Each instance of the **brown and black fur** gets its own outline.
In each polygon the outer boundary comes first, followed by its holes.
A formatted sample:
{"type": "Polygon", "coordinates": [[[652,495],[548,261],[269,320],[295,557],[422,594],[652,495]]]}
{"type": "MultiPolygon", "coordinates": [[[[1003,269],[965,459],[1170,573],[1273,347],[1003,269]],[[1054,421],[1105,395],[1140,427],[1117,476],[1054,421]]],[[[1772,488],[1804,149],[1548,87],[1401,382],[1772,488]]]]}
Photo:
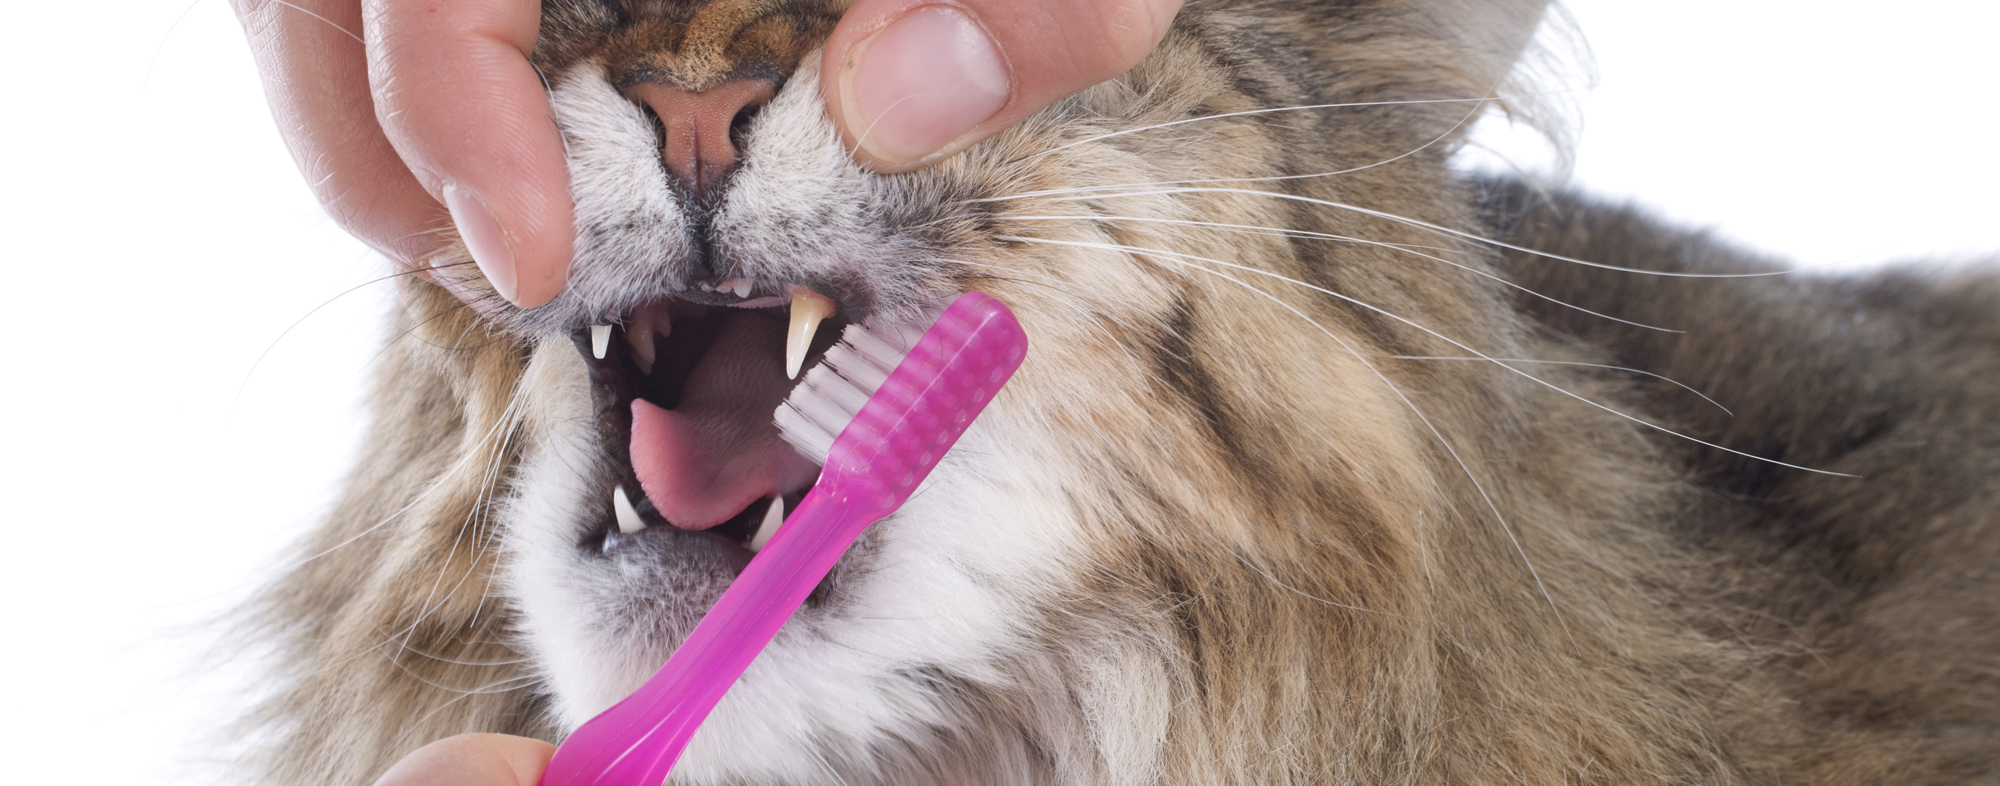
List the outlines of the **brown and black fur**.
{"type": "MultiPolygon", "coordinates": [[[[1752,279],[1653,279],[1562,265],[1511,252],[1503,264],[1512,277],[1539,292],[1645,323],[1678,327],[1685,333],[1660,333],[1588,319],[1525,300],[1520,305],[1558,340],[1603,347],[1604,362],[1657,372],[1729,404],[1732,415],[1655,381],[1636,384],[1636,404],[1686,433],[1752,454],[1851,475],[1847,477],[1795,472],[1668,437],[1657,438],[1688,475],[1690,507],[1668,530],[1723,560],[1720,591],[1735,615],[1715,622],[1732,638],[1775,647],[1767,673],[1781,693],[1787,716],[1809,735],[1875,737],[1880,747],[1803,757],[1821,769],[1812,780],[1831,782],[1871,772],[1875,782],[1989,782],[1996,777],[2000,718],[2000,490],[2000,278],[1989,265],[1939,265],[1854,276],[1804,274],[1752,279]]],[[[1514,184],[1495,184],[1487,193],[1493,216],[1512,242],[1548,253],[1661,272],[1724,273],[1786,270],[1700,233],[1664,227],[1638,213],[1567,195],[1545,197],[1514,184]]]]}
{"type": "MultiPolygon", "coordinates": [[[[1681,279],[1587,268],[1328,204],[1353,205],[1559,256],[1642,270],[1711,273],[1779,270],[1717,242],[1577,197],[1461,178],[1446,166],[1473,102],[1490,95],[1527,39],[1539,2],[1352,1],[1192,3],[1148,62],[928,171],[864,181],[886,252],[848,269],[812,271],[850,314],[905,312],[924,297],[978,287],[1015,307],[1037,348],[979,428],[1056,478],[1033,490],[1082,547],[1047,582],[1019,588],[1022,636],[994,654],[1000,679],[922,668],[893,677],[940,707],[934,728],[855,749],[826,734],[827,783],[1994,783],[2000,776],[2000,499],[2000,277],[1990,267],[1874,276],[1681,279]],[[1194,191],[1060,201],[1051,190],[1220,179],[1194,191]],[[1345,108],[1234,117],[1106,138],[1112,132],[1195,117],[1319,103],[1345,108]],[[1734,414],[1651,376],[1518,359],[1615,365],[1660,375],[1703,392],[1734,414]],[[1709,449],[1607,410],[1713,443],[1820,473],[1709,449]],[[1195,220],[1283,231],[1201,230],[1133,218],[1195,220]],[[1678,332],[1637,329],[1550,303],[1549,299],[1678,332]]],[[[422,742],[465,731],[560,735],[519,606],[507,595],[504,504],[524,486],[521,457],[552,438],[575,363],[567,333],[648,293],[711,272],[760,276],[784,251],[717,242],[682,260],[580,258],[568,293],[533,313],[476,297],[478,315],[432,284],[411,282],[376,394],[377,422],[346,498],[302,551],[324,555],[282,579],[255,616],[279,648],[281,687],[253,718],[265,781],[363,783],[422,742]]],[[[683,16],[742,4],[658,4],[642,23],[552,1],[550,14],[575,36],[595,22],[658,30],[657,48],[671,52],[683,16]]],[[[668,73],[676,62],[633,37],[619,56],[668,73]]],[[[865,582],[874,567],[866,540],[834,578],[865,582]]],[[[545,39],[544,63],[582,55],[590,42],[545,39]]],[[[758,44],[759,69],[813,49],[758,44]]],[[[438,269],[464,292],[487,291],[464,265],[438,269]]]]}

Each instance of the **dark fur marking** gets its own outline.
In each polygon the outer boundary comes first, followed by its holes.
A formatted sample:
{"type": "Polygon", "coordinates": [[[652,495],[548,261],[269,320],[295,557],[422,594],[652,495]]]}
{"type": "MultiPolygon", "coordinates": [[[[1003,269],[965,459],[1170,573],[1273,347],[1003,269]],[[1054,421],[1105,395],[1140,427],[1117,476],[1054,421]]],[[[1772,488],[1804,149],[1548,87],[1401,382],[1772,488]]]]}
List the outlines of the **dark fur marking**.
{"type": "Polygon", "coordinates": [[[1166,316],[1165,323],[1157,336],[1152,353],[1157,378],[1165,382],[1172,397],[1185,402],[1197,414],[1216,445],[1229,453],[1232,467],[1242,483],[1253,487],[1264,486],[1262,479],[1271,476],[1267,460],[1248,445],[1247,436],[1235,421],[1222,386],[1207,365],[1199,358],[1194,343],[1196,325],[1191,301],[1184,297],[1176,300],[1166,316]]]}

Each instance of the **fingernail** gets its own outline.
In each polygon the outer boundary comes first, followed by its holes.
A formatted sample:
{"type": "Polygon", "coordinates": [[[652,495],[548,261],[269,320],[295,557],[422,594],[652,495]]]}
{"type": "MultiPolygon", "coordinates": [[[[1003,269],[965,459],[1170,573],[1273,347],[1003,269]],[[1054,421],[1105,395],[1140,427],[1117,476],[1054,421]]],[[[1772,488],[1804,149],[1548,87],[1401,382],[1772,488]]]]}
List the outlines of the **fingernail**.
{"type": "Polygon", "coordinates": [[[913,10],[854,45],[842,67],[842,103],[849,129],[865,152],[886,163],[913,162],[945,147],[1002,109],[1010,94],[1009,72],[999,50],[981,27],[957,8],[934,4],[913,10]]]}
{"type": "Polygon", "coordinates": [[[444,198],[451,217],[475,262],[496,292],[511,303],[517,303],[518,286],[515,259],[511,245],[506,235],[482,201],[470,191],[454,185],[444,188],[444,198]]]}

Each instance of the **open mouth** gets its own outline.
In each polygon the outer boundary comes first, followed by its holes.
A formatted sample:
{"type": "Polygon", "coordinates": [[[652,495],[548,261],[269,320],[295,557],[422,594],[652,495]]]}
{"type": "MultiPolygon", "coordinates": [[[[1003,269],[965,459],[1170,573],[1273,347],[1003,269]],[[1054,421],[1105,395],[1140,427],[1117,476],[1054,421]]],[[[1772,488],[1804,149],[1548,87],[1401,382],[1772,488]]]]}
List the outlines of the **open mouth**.
{"type": "Polygon", "coordinates": [[[802,284],[763,285],[744,279],[723,279],[677,297],[658,298],[575,334],[574,339],[588,366],[598,433],[617,480],[601,496],[598,517],[579,545],[608,555],[652,534],[711,538],[739,554],[736,570],[766,541],[815,481],[820,467],[784,442],[771,418],[798,378],[836,342],[847,322],[831,300],[802,284]]]}

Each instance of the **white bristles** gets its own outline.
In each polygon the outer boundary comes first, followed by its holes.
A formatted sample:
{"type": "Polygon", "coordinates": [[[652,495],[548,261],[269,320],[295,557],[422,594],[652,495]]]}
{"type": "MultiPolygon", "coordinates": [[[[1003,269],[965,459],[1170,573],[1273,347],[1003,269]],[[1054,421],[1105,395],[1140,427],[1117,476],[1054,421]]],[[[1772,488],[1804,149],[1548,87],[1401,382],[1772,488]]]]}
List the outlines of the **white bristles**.
{"type": "Polygon", "coordinates": [[[899,325],[886,328],[856,324],[846,327],[840,343],[826,351],[823,360],[808,372],[773,416],[784,439],[803,455],[816,462],[825,462],[837,437],[921,337],[932,319],[911,326],[899,325]]]}

